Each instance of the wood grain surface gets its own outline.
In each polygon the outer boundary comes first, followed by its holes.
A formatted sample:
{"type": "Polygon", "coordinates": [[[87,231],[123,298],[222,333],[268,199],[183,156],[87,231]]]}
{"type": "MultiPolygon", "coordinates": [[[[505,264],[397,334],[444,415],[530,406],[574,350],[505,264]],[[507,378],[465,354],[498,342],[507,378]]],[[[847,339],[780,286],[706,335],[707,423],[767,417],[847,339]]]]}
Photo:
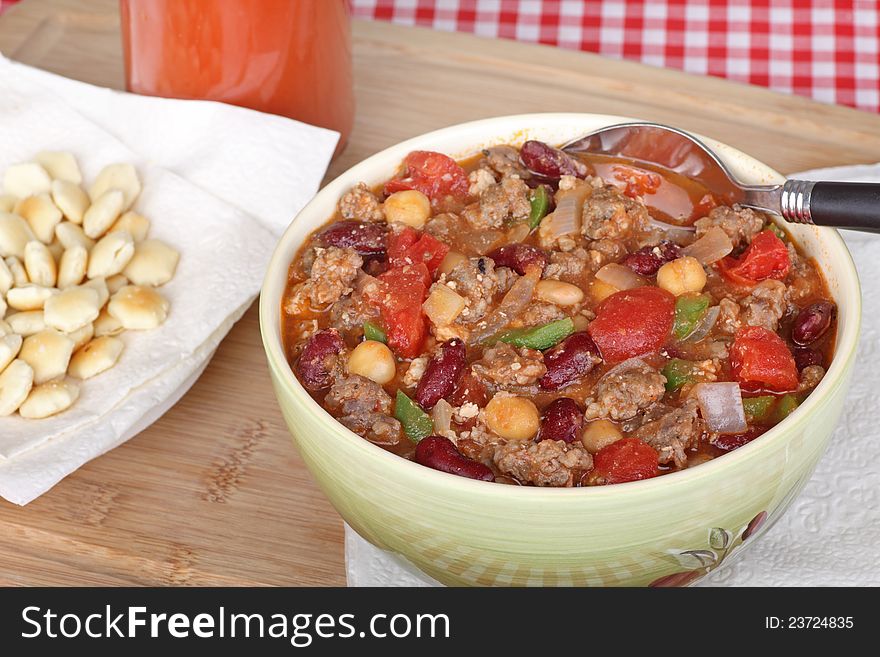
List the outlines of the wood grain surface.
{"type": "MultiPolygon", "coordinates": [[[[272,394],[254,306],[229,334],[199,382],[165,417],[128,443],[80,469],[38,500],[23,508],[0,501],[0,584],[43,585],[344,585],[342,522],[317,488],[290,441],[272,394]]],[[[357,121],[348,148],[331,166],[328,179],[382,148],[419,133],[470,119],[532,111],[576,111],[618,114],[665,122],[718,138],[755,156],[783,172],[847,163],[874,162],[880,159],[880,117],[734,83],[544,47],[372,23],[354,23],[354,45],[357,121]]],[[[120,88],[123,84],[117,0],[25,0],[0,18],[0,52],[9,57],[87,82],[120,88]]]]}

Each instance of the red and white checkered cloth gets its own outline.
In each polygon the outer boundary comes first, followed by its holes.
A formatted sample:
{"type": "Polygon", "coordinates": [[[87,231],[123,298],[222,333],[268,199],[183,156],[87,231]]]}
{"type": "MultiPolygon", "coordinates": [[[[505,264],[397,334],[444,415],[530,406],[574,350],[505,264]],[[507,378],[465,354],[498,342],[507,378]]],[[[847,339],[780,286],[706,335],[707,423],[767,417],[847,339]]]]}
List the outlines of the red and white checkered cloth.
{"type": "MultiPolygon", "coordinates": [[[[880,110],[880,14],[877,0],[351,0],[355,17],[431,27],[448,31],[464,31],[483,36],[515,39],[595,52],[607,56],[640,61],[647,64],[724,77],[875,112],[880,110]]],[[[19,0],[0,0],[1,11],[19,0]]]]}
{"type": "Polygon", "coordinates": [[[647,64],[724,77],[811,97],[820,101],[843,104],[871,111],[880,111],[880,58],[878,54],[880,11],[876,0],[405,0],[352,0],[355,16],[451,31],[462,31],[488,37],[508,38],[594,52],[611,57],[631,59],[647,64]]]}

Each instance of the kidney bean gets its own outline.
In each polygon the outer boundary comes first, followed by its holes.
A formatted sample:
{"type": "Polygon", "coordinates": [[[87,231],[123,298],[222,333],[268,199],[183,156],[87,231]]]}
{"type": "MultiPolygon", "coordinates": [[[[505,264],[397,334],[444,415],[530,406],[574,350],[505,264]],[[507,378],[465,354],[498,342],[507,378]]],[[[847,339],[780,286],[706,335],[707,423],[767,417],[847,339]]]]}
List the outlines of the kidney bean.
{"type": "Polygon", "coordinates": [[[836,311],[835,305],[827,301],[820,301],[803,308],[798,314],[792,326],[791,337],[793,342],[801,346],[805,346],[815,342],[828,331],[836,311]]]}
{"type": "Polygon", "coordinates": [[[430,436],[421,440],[418,444],[415,451],[415,460],[420,464],[433,469],[448,473],[473,479],[492,482],[495,478],[493,473],[486,465],[468,458],[461,454],[450,439],[442,436],[430,436]]]}
{"type": "Polygon", "coordinates": [[[572,175],[583,179],[588,173],[588,167],[579,160],[558,149],[554,148],[543,142],[531,140],[524,143],[520,150],[520,158],[523,164],[532,172],[551,180],[557,180],[563,175],[572,175]]]}
{"type": "Polygon", "coordinates": [[[475,376],[470,368],[464,371],[450,396],[448,401],[455,406],[461,406],[467,403],[473,403],[480,407],[485,406],[489,399],[487,390],[483,382],[475,376]]]}
{"type": "Polygon", "coordinates": [[[822,353],[817,350],[806,347],[795,347],[793,351],[794,358],[797,369],[801,371],[809,366],[818,365],[823,365],[824,359],[822,353]]]}
{"type": "Polygon", "coordinates": [[[487,255],[494,261],[496,266],[503,267],[509,267],[521,275],[525,275],[528,268],[536,265],[540,266],[542,273],[548,262],[548,257],[545,252],[533,246],[518,243],[504,246],[494,250],[487,255]]]}
{"type": "Polygon", "coordinates": [[[317,241],[324,246],[332,246],[342,248],[351,247],[360,255],[365,256],[377,256],[386,253],[387,237],[385,229],[379,224],[366,223],[352,220],[335,222],[317,236],[317,241]]]}
{"type": "Polygon", "coordinates": [[[674,260],[682,255],[679,246],[669,241],[663,241],[658,244],[653,246],[646,246],[633,253],[628,255],[622,262],[623,265],[629,267],[636,273],[643,276],[651,276],[655,275],[661,266],[667,262],[674,260]]]}
{"type": "Polygon", "coordinates": [[[547,371],[539,381],[540,387],[545,390],[557,390],[588,374],[601,359],[598,348],[588,333],[583,330],[572,334],[553,348],[544,353],[544,361],[547,371]]]}
{"type": "Polygon", "coordinates": [[[541,427],[536,441],[549,440],[560,440],[570,444],[579,439],[584,417],[583,413],[575,401],[566,397],[561,397],[553,401],[544,411],[541,421],[541,427]]]}
{"type": "Polygon", "coordinates": [[[316,391],[329,387],[333,382],[332,372],[334,359],[338,357],[344,350],[345,346],[342,338],[337,330],[333,328],[328,328],[315,333],[309,340],[305,346],[296,365],[302,383],[309,390],[316,391]]]}
{"type": "Polygon", "coordinates": [[[464,343],[456,337],[441,345],[439,350],[430,360],[418,384],[415,395],[415,399],[422,408],[427,409],[431,408],[441,399],[449,395],[453,392],[466,363],[466,349],[464,343]]]}

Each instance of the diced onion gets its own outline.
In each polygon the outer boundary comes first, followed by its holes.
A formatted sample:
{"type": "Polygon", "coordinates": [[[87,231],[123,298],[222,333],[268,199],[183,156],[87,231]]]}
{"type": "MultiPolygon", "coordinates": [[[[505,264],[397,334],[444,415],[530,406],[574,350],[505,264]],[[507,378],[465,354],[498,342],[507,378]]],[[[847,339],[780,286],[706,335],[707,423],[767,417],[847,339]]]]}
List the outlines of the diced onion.
{"type": "Polygon", "coordinates": [[[423,304],[423,310],[430,320],[436,326],[447,326],[453,322],[465,307],[466,300],[444,284],[438,283],[432,286],[429,296],[423,304]]]}
{"type": "Polygon", "coordinates": [[[693,392],[698,401],[702,416],[710,431],[725,434],[743,433],[748,428],[742,401],[741,392],[738,384],[733,382],[719,382],[715,383],[700,383],[695,386],[693,392]]]}
{"type": "Polygon", "coordinates": [[[720,306],[715,305],[709,308],[699,325],[685,338],[685,341],[692,342],[696,342],[703,339],[711,330],[714,326],[720,314],[720,306]]]}
{"type": "Polygon", "coordinates": [[[508,230],[505,240],[509,243],[521,242],[530,234],[530,229],[527,223],[517,223],[508,230]]]}
{"type": "Polygon", "coordinates": [[[466,235],[463,241],[469,245],[478,255],[484,255],[491,251],[499,242],[504,241],[505,233],[501,231],[489,229],[474,231],[466,235]]]}
{"type": "Polygon", "coordinates": [[[431,412],[433,427],[433,432],[438,435],[445,435],[451,428],[451,421],[453,413],[453,407],[444,399],[440,399],[434,406],[431,412]]]}
{"type": "Polygon", "coordinates": [[[662,231],[664,238],[679,244],[689,243],[694,237],[695,229],[693,226],[682,226],[671,224],[657,220],[653,218],[649,218],[647,223],[656,229],[662,231]]]}
{"type": "Polygon", "coordinates": [[[692,244],[681,250],[684,255],[693,257],[704,265],[711,264],[721,259],[733,251],[733,245],[728,235],[720,228],[716,226],[711,228],[699,239],[692,244]]]}
{"type": "Polygon", "coordinates": [[[611,379],[619,375],[634,369],[645,369],[649,367],[641,357],[633,357],[621,362],[608,370],[601,378],[601,380],[611,379]]]}
{"type": "Polygon", "coordinates": [[[540,268],[530,268],[524,276],[519,277],[505,295],[497,308],[485,318],[469,336],[469,343],[474,344],[479,343],[494,335],[507,326],[522,313],[532,299],[536,285],[541,275],[540,268]]]}
{"type": "Polygon", "coordinates": [[[555,210],[546,220],[548,224],[548,233],[549,238],[554,240],[565,235],[577,233],[580,227],[580,214],[579,210],[581,206],[580,199],[575,194],[569,194],[560,199],[555,210]]]}
{"type": "Polygon", "coordinates": [[[646,285],[646,280],[637,274],[630,268],[620,264],[614,263],[609,263],[598,270],[596,274],[596,278],[614,287],[618,290],[626,290],[646,285]]]}

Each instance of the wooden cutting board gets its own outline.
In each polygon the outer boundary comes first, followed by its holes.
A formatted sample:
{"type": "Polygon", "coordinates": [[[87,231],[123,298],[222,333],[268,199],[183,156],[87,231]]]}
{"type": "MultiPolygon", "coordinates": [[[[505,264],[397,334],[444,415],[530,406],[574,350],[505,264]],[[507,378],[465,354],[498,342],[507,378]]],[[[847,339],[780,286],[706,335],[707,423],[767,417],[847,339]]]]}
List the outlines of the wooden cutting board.
{"type": "MultiPolygon", "coordinates": [[[[254,306],[232,330],[198,383],[165,417],[125,445],[83,467],[24,509],[0,500],[0,584],[215,585],[344,585],[342,522],[315,485],[291,443],[271,391],[254,306]]],[[[577,111],[619,114],[669,123],[723,140],[786,172],[821,166],[880,161],[880,117],[747,86],[556,49],[381,24],[355,22],[354,44],[357,121],[349,146],[328,172],[328,180],[383,147],[426,131],[462,121],[502,114],[541,111],[577,111]]],[[[0,18],[0,50],[6,56],[74,78],[121,89],[123,83],[117,0],[25,0],[0,18]]]]}

